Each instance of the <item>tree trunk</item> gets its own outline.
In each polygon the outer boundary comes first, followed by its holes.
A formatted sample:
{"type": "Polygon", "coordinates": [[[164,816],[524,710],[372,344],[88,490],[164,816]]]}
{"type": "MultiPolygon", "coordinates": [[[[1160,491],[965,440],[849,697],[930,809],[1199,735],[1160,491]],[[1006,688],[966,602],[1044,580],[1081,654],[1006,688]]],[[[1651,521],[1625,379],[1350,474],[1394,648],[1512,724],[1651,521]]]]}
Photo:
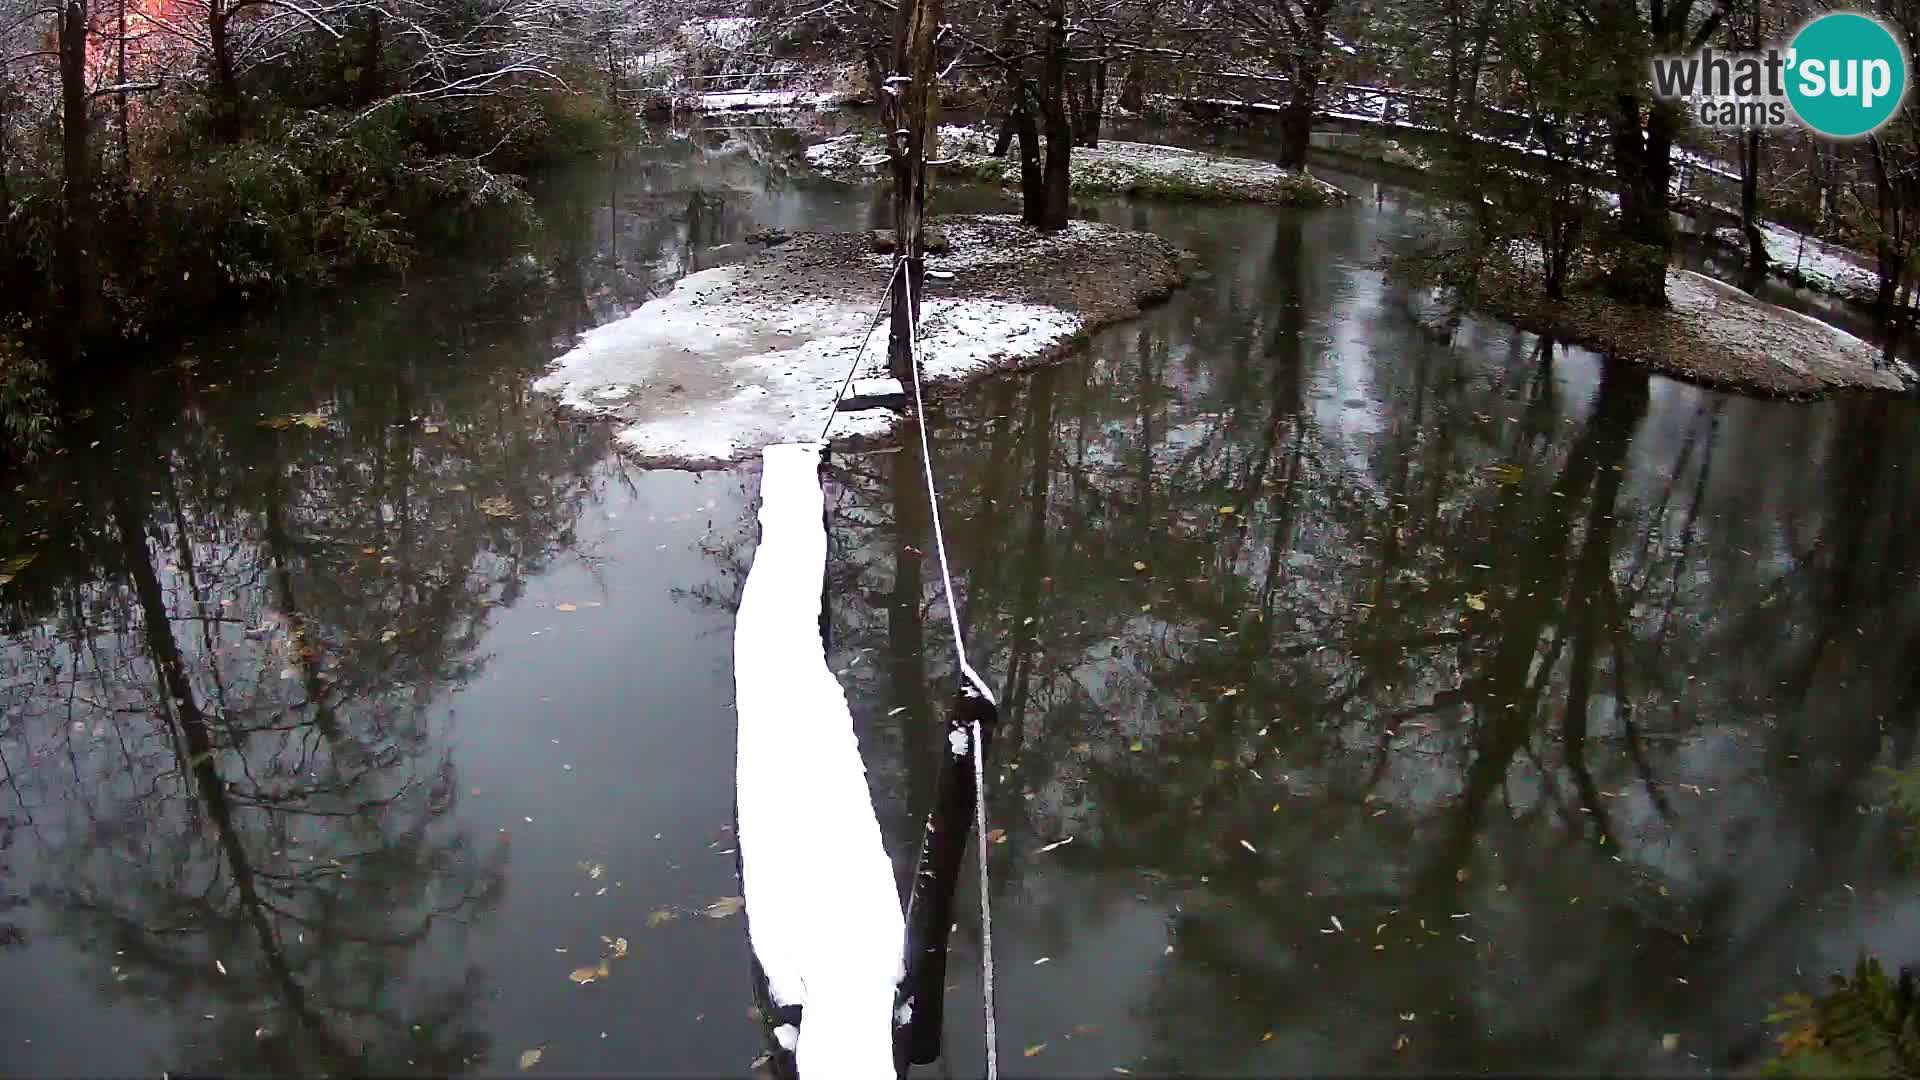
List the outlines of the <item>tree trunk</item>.
{"type": "Polygon", "coordinates": [[[58,252],[61,298],[68,320],[68,360],[76,359],[83,343],[99,328],[91,243],[94,184],[88,91],[86,77],[87,10],[80,0],[68,0],[60,15],[58,30],[62,131],[63,209],[65,214],[58,252]]]}
{"type": "Polygon", "coordinates": [[[231,42],[228,34],[231,11],[217,1],[211,9],[208,23],[209,41],[212,65],[212,121],[214,134],[219,141],[231,143],[239,140],[241,129],[241,106],[231,42]]]}
{"type": "Polygon", "coordinates": [[[1671,153],[1675,124],[1673,108],[1661,101],[1649,107],[1644,131],[1641,124],[1639,98],[1632,94],[1621,94],[1611,119],[1613,154],[1620,191],[1620,220],[1622,235],[1607,282],[1607,292],[1626,302],[1657,308],[1666,307],[1665,272],[1673,241],[1668,199],[1671,177],[1671,153]]]}
{"type": "Polygon", "coordinates": [[[1759,175],[1761,164],[1761,132],[1759,128],[1751,128],[1746,132],[1742,142],[1741,209],[1742,227],[1747,249],[1747,272],[1756,284],[1764,279],[1768,269],[1768,259],[1759,213],[1759,175]]]}
{"type": "MultiPolygon", "coordinates": [[[[1143,110],[1145,98],[1146,64],[1143,53],[1135,49],[1128,59],[1124,73],[1122,86],[1116,103],[1125,111],[1137,114],[1143,110]]],[[[1154,41],[1154,9],[1149,9],[1143,40],[1154,41]]]]}
{"type": "Polygon", "coordinates": [[[1310,149],[1314,110],[1317,103],[1318,87],[1324,63],[1329,4],[1324,0],[1304,4],[1302,39],[1295,42],[1289,100],[1281,116],[1281,143],[1278,163],[1285,168],[1306,171],[1310,149]]]}
{"type": "Polygon", "coordinates": [[[1067,227],[1071,211],[1070,168],[1073,132],[1067,109],[1066,63],[1066,0],[1050,0],[1045,52],[1041,105],[1045,120],[1046,152],[1044,169],[1042,206],[1037,225],[1044,231],[1056,231],[1067,227]]]}
{"type": "Polygon", "coordinates": [[[1483,0],[1474,17],[1473,30],[1474,34],[1473,45],[1465,68],[1460,75],[1463,85],[1464,96],[1459,107],[1458,118],[1469,130],[1478,117],[1479,104],[1480,76],[1484,66],[1485,54],[1492,32],[1496,0],[1483,0]]]}
{"type": "Polygon", "coordinates": [[[1087,147],[1086,136],[1090,124],[1091,102],[1091,82],[1089,66],[1084,62],[1069,62],[1067,84],[1068,89],[1069,121],[1076,147],[1087,147]]]}
{"type": "Polygon", "coordinates": [[[1468,12],[1464,0],[1447,0],[1445,7],[1448,30],[1446,50],[1447,54],[1447,67],[1444,88],[1444,94],[1449,117],[1459,120],[1458,104],[1462,82],[1462,52],[1465,47],[1468,12]]]}
{"type": "Polygon", "coordinates": [[[1023,222],[1040,228],[1045,218],[1046,198],[1037,113],[1037,89],[1030,79],[1016,87],[1018,104],[1014,116],[1019,143],[1023,222]]]}
{"type": "MultiPolygon", "coordinates": [[[[1097,148],[1100,140],[1107,85],[1108,62],[1104,57],[1096,62],[1094,73],[1092,92],[1092,107],[1089,114],[1085,145],[1090,148],[1097,148]]],[[[1103,54],[1106,43],[1102,42],[1103,54]]]]}
{"type": "Polygon", "coordinates": [[[933,39],[941,17],[941,0],[907,0],[901,4],[896,30],[895,74],[909,80],[896,86],[898,93],[882,95],[888,105],[894,175],[895,275],[889,341],[889,373],[907,386],[912,378],[911,329],[918,317],[924,277],[924,239],[922,230],[927,190],[926,145],[933,128],[931,114],[934,97],[933,39]]]}
{"type": "Polygon", "coordinates": [[[1284,168],[1302,171],[1306,169],[1311,145],[1312,113],[1315,90],[1308,78],[1297,76],[1293,81],[1290,98],[1280,117],[1280,142],[1278,162],[1284,168]]]}
{"type": "Polygon", "coordinates": [[[1896,316],[1900,289],[1906,262],[1903,189],[1895,181],[1888,164],[1884,144],[1875,134],[1866,139],[1876,192],[1876,220],[1878,236],[1875,251],[1878,276],[1875,306],[1876,320],[1890,356],[1896,334],[1896,316]]]}
{"type": "MultiPolygon", "coordinates": [[[[121,209],[125,208],[130,182],[129,102],[127,93],[123,91],[117,94],[117,120],[121,174],[121,209]]],[[[127,17],[128,0],[119,0],[117,7],[116,84],[123,86],[127,83],[127,59],[126,50],[128,34],[127,17]]]]}
{"type": "MultiPolygon", "coordinates": [[[[369,106],[385,95],[383,64],[384,42],[384,13],[377,7],[367,12],[359,69],[354,90],[355,99],[361,107],[369,106]]],[[[609,82],[617,88],[617,81],[613,65],[612,38],[609,34],[609,82]]]]}

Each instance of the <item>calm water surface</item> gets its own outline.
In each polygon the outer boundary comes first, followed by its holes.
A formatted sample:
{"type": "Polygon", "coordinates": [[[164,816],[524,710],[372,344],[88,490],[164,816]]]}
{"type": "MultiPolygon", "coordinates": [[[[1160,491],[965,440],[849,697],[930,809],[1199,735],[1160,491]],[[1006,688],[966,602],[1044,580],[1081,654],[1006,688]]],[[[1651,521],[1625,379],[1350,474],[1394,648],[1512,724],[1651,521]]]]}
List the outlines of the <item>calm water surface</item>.
{"type": "MultiPolygon", "coordinates": [[[[1007,1075],[1492,1072],[1725,1071],[1763,1050],[1770,1002],[1870,948],[1903,962],[1920,936],[1920,904],[1873,784],[1877,766],[1910,762],[1920,702],[1916,410],[1910,402],[1755,403],[1648,377],[1489,323],[1445,327],[1372,268],[1382,240],[1424,227],[1410,194],[1339,176],[1367,196],[1329,212],[1096,204],[1090,214],[1165,234],[1200,253],[1210,276],[1055,370],[983,384],[930,420],[973,660],[1004,692],[990,795],[1000,1038],[1007,1075]]],[[[193,343],[161,374],[106,391],[73,447],[10,494],[0,553],[35,557],[0,594],[0,1072],[421,1074],[538,1072],[745,1076],[762,1047],[741,920],[732,836],[731,612],[753,552],[753,469],[696,474],[625,467],[601,427],[559,416],[526,385],[577,331],[622,314],[759,226],[856,228],[877,220],[873,195],[807,184],[749,131],[685,140],[657,131],[649,144],[549,185],[544,229],[521,260],[447,267],[317,301],[193,343]]],[[[830,490],[833,663],[852,699],[888,847],[905,870],[931,793],[953,661],[912,450],[839,457],[830,490]]],[[[978,930],[968,896],[954,943],[947,1061],[927,1075],[979,1075],[978,930]]]]}

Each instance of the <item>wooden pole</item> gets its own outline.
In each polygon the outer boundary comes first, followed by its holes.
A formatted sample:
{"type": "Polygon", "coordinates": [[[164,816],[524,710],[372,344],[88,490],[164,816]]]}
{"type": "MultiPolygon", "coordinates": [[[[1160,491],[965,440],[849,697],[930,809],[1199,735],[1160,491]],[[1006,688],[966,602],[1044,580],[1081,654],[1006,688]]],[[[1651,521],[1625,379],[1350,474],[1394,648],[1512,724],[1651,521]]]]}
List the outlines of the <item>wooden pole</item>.
{"type": "Polygon", "coordinates": [[[906,385],[912,376],[910,346],[912,321],[917,319],[923,287],[925,246],[923,232],[926,195],[926,148],[931,128],[930,113],[934,95],[934,42],[942,12],[942,0],[901,0],[895,27],[894,73],[885,84],[885,114],[889,127],[888,143],[894,178],[894,262],[896,272],[903,272],[910,288],[893,292],[888,357],[889,374],[906,385]]]}
{"type": "Polygon", "coordinates": [[[900,989],[895,1036],[896,1070],[904,1077],[910,1064],[929,1064],[940,1059],[948,952],[957,888],[975,818],[974,754],[988,751],[998,716],[996,707],[962,683],[949,715],[935,802],[930,812],[908,899],[906,973],[900,989]],[[982,746],[974,747],[971,730],[978,720],[982,746]]]}

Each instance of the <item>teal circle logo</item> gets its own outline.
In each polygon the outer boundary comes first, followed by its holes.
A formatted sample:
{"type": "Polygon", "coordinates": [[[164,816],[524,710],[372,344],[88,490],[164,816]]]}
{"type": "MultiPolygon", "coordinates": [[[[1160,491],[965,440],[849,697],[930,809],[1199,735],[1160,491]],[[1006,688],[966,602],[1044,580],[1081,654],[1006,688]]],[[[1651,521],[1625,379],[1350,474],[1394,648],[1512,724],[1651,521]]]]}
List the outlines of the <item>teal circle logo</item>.
{"type": "Polygon", "coordinates": [[[1835,12],[1813,19],[1792,39],[1786,90],[1789,102],[1800,119],[1816,133],[1837,138],[1851,138],[1875,132],[1899,108],[1907,87],[1907,56],[1894,34],[1879,20],[1851,12],[1835,12]]]}

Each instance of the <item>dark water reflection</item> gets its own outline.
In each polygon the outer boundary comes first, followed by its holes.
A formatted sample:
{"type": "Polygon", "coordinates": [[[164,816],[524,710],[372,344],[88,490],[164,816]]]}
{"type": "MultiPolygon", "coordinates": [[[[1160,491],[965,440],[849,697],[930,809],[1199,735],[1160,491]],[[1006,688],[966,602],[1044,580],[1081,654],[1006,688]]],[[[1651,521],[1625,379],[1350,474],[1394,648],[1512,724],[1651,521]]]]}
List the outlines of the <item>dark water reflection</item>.
{"type": "MultiPolygon", "coordinates": [[[[1010,1075],[1560,1069],[1706,1071],[1754,1053],[1769,1000],[1870,946],[1903,960],[1920,922],[1870,785],[1876,765],[1910,761],[1920,692],[1919,542],[1906,527],[1917,426],[1910,403],[1758,404],[1644,377],[1488,324],[1436,331],[1370,267],[1380,238],[1421,224],[1392,190],[1335,212],[1094,206],[1099,217],[1160,231],[1201,253],[1211,275],[1144,319],[1098,337],[1086,362],[977,388],[932,421],[974,662],[1004,689],[993,813],[1001,1042],[1010,1075]]],[[[752,470],[699,476],[623,468],[605,430],[561,418],[524,388],[570,334],[627,310],[758,227],[855,227],[874,219],[870,197],[807,185],[765,144],[669,138],[553,185],[545,233],[510,267],[453,267],[329,300],[196,344],[164,375],[106,391],[87,437],[13,494],[0,542],[36,560],[5,589],[0,672],[0,1071],[498,1074],[539,1048],[533,1072],[743,1075],[759,1048],[740,921],[696,914],[734,884],[729,615],[752,550],[752,470]],[[613,938],[631,945],[591,986],[567,981],[613,938]]],[[[890,847],[905,866],[931,793],[950,659],[913,451],[841,457],[833,489],[834,662],[855,706],[890,847]]],[[[977,926],[961,903],[946,1074],[978,1073],[977,926]]]]}
{"type": "MultiPolygon", "coordinates": [[[[1534,1069],[1691,1071],[1751,1059],[1772,997],[1872,945],[1908,960],[1920,919],[1873,796],[1874,767],[1911,761],[1920,687],[1919,547],[1904,524],[1916,490],[1911,403],[1764,404],[1703,392],[1488,325],[1423,330],[1419,303],[1369,268],[1381,235],[1418,226],[1390,197],[1380,206],[1304,217],[1251,210],[1109,210],[1201,251],[1214,275],[1137,324],[1100,338],[1088,363],[983,388],[938,419],[935,452],[949,491],[973,661],[999,678],[1007,713],[992,817],[1007,833],[996,866],[1002,1038],[1026,1075],[1086,1075],[1113,1067],[1202,1074],[1534,1069]]],[[[837,640],[867,660],[850,668],[869,739],[905,758],[890,801],[900,811],[928,788],[923,679],[950,677],[928,599],[920,523],[907,455],[847,466],[837,538],[850,590],[837,640]]],[[[899,812],[892,835],[910,845],[914,820],[899,812]]]]}

